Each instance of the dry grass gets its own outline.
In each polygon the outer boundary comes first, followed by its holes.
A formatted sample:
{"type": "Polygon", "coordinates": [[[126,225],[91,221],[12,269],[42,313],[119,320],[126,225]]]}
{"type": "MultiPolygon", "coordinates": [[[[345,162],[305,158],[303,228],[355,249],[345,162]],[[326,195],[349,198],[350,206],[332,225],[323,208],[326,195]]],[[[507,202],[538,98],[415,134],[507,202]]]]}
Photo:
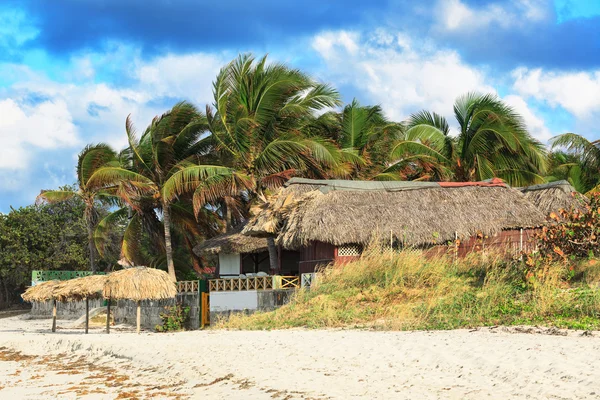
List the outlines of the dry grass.
{"type": "Polygon", "coordinates": [[[130,268],[111,273],[108,277],[103,292],[104,298],[121,299],[127,299],[136,301],[141,300],[158,300],[176,297],[177,291],[176,284],[166,272],[152,268],[140,267],[130,268]]]}
{"type": "Polygon", "coordinates": [[[532,273],[519,263],[509,263],[497,257],[473,255],[456,263],[450,257],[426,258],[420,251],[386,252],[371,249],[357,262],[327,268],[310,291],[299,291],[291,303],[273,312],[253,314],[249,316],[236,315],[215,325],[219,328],[248,329],[265,329],[299,327],[317,328],[328,327],[351,327],[401,330],[424,329],[451,329],[465,327],[522,324],[534,324],[573,328],[591,329],[600,327],[600,294],[593,288],[598,282],[600,267],[595,263],[581,264],[578,278],[566,267],[555,265],[543,267],[532,273]]]}

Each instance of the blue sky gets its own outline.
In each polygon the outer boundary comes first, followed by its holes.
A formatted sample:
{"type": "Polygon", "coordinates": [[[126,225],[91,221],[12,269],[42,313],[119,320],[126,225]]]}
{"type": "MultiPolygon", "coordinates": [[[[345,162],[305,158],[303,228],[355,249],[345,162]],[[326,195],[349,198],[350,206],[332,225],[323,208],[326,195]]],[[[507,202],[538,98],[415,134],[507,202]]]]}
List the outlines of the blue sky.
{"type": "Polygon", "coordinates": [[[75,182],[76,155],[86,143],[106,142],[118,148],[125,146],[124,120],[131,113],[139,128],[183,98],[202,106],[211,103],[211,83],[220,67],[241,52],[270,53],[270,59],[285,62],[337,87],[347,102],[356,96],[362,104],[380,104],[391,119],[402,120],[411,113],[425,108],[451,117],[453,100],[460,94],[474,90],[497,93],[523,115],[532,133],[544,142],[556,134],[573,131],[594,139],[600,135],[600,0],[459,0],[319,1],[287,2],[277,1],[119,0],[2,0],[0,8],[0,212],[32,203],[39,191],[75,182]]]}

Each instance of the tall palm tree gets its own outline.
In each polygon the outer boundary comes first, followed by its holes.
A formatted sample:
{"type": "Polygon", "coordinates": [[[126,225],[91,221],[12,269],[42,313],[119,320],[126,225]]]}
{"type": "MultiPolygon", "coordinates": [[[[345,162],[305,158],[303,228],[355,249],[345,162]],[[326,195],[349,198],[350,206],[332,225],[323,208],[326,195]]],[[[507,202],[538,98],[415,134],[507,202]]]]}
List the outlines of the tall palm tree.
{"type": "Polygon", "coordinates": [[[582,170],[582,192],[595,192],[600,191],[600,140],[595,140],[591,141],[580,135],[573,133],[567,133],[557,136],[551,139],[552,148],[565,148],[570,156],[577,158],[582,170]]]}
{"type": "Polygon", "coordinates": [[[408,122],[404,138],[398,141],[392,150],[392,157],[397,161],[387,170],[391,171],[415,162],[428,163],[434,170],[434,179],[464,181],[474,181],[500,177],[512,185],[520,186],[543,181],[542,175],[546,167],[546,153],[543,145],[529,134],[521,117],[511,108],[494,95],[488,94],[469,93],[458,98],[454,106],[454,112],[459,128],[458,136],[453,137],[450,133],[449,125],[444,117],[426,110],[412,115],[408,122]]]}
{"type": "Polygon", "coordinates": [[[110,194],[102,189],[89,184],[90,178],[98,169],[115,161],[116,159],[116,153],[106,144],[101,143],[93,145],[87,145],[78,156],[77,172],[78,190],[42,190],[35,202],[41,202],[54,203],[68,200],[74,197],[79,197],[85,205],[84,215],[87,227],[88,235],[88,243],[90,262],[90,270],[95,273],[96,269],[95,257],[96,251],[94,243],[94,231],[98,217],[98,213],[96,209],[96,202],[99,197],[109,198],[110,194]]]}
{"type": "MultiPolygon", "coordinates": [[[[252,55],[241,55],[220,71],[213,85],[214,110],[207,106],[206,118],[211,135],[207,138],[221,164],[232,168],[237,174],[237,180],[224,174],[201,180],[202,167],[191,166],[175,175],[171,186],[166,188],[165,193],[175,196],[186,190],[194,190],[194,204],[197,211],[206,203],[216,203],[240,194],[235,183],[242,183],[246,206],[254,201],[267,202],[267,192],[281,185],[293,175],[321,176],[351,155],[342,154],[331,141],[315,137],[308,137],[303,134],[304,129],[312,122],[317,111],[340,104],[338,93],[328,85],[318,83],[303,73],[278,63],[268,64],[266,55],[257,61],[252,55]]],[[[272,237],[269,242],[271,268],[276,270],[277,254],[272,237]]],[[[234,202],[226,200],[230,207],[234,202]]]]}
{"type": "Polygon", "coordinates": [[[342,165],[345,169],[338,169],[343,177],[353,179],[399,179],[399,175],[393,176],[389,175],[384,177],[380,174],[388,161],[388,157],[391,147],[402,131],[402,125],[387,120],[380,106],[363,106],[354,98],[351,103],[345,106],[341,112],[331,111],[323,114],[314,120],[308,127],[307,131],[312,135],[328,138],[335,142],[349,161],[342,165]]]}
{"type": "MultiPolygon", "coordinates": [[[[197,183],[202,180],[222,174],[236,177],[229,168],[213,165],[198,165],[210,150],[210,142],[201,139],[206,130],[206,117],[188,102],[181,102],[160,117],[155,117],[139,139],[129,116],[126,122],[126,131],[130,145],[123,154],[123,166],[109,166],[98,169],[89,180],[95,187],[110,188],[135,212],[124,237],[122,254],[140,254],[139,237],[143,229],[144,221],[156,224],[155,210],[162,211],[162,223],[164,227],[164,243],[168,273],[176,280],[175,267],[173,257],[172,239],[173,213],[172,204],[177,196],[164,196],[163,189],[177,172],[193,165],[196,173],[195,180],[188,180],[187,184],[197,183]]],[[[178,226],[184,226],[184,222],[180,220],[178,226]]],[[[127,211],[121,210],[121,215],[127,211]]]]}

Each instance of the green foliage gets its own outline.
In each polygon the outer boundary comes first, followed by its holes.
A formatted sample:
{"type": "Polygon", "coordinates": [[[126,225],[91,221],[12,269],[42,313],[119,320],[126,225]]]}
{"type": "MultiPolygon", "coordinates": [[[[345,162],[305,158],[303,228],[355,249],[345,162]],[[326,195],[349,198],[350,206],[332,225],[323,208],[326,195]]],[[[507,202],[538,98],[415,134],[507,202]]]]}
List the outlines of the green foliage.
{"type": "Polygon", "coordinates": [[[523,186],[542,182],[546,167],[546,154],[544,146],[530,135],[520,115],[494,95],[484,95],[476,93],[467,93],[456,100],[454,107],[455,116],[459,126],[458,136],[454,137],[450,135],[449,126],[444,117],[425,111],[413,114],[408,122],[404,136],[394,146],[391,153],[396,162],[386,170],[393,171],[411,168],[422,179],[436,180],[477,181],[498,177],[515,186],[523,186]]]}
{"type": "Polygon", "coordinates": [[[157,332],[164,332],[179,331],[183,330],[188,326],[190,317],[190,307],[186,306],[181,306],[183,304],[179,303],[173,306],[166,306],[165,308],[166,312],[159,314],[163,321],[163,325],[156,325],[155,328],[157,332]]]}
{"type": "Polygon", "coordinates": [[[79,198],[72,198],[68,200],[54,204],[38,206],[30,206],[12,210],[7,215],[0,215],[0,279],[3,285],[0,289],[0,303],[14,301],[16,291],[30,284],[32,270],[86,270],[89,257],[86,223],[83,215],[85,206],[79,198]]]}
{"type": "Polygon", "coordinates": [[[554,161],[555,166],[553,173],[563,175],[560,179],[567,179],[582,193],[600,192],[600,140],[591,141],[580,135],[572,133],[566,133],[552,138],[551,142],[553,148],[557,148],[566,149],[566,154],[560,151],[556,152],[555,160],[551,158],[551,162],[554,161]],[[562,157],[563,162],[559,162],[562,157]]]}

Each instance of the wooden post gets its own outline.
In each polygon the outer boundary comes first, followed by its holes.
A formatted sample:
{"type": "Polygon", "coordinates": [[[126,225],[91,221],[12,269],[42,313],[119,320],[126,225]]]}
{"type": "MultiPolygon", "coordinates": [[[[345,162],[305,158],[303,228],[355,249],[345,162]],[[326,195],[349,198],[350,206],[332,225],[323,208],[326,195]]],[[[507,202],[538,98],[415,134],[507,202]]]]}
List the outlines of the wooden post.
{"type": "Polygon", "coordinates": [[[107,303],[106,326],[106,333],[109,334],[110,332],[110,310],[111,302],[110,298],[107,299],[107,303]]]}
{"type": "Polygon", "coordinates": [[[52,332],[56,332],[56,328],[57,310],[57,303],[56,299],[53,299],[53,313],[52,328],[52,332]]]}
{"type": "Polygon", "coordinates": [[[137,331],[138,335],[140,333],[141,317],[141,302],[139,299],[137,302],[137,331]]]}
{"type": "Polygon", "coordinates": [[[89,300],[87,297],[85,300],[85,334],[88,334],[89,324],[89,300]]]}

